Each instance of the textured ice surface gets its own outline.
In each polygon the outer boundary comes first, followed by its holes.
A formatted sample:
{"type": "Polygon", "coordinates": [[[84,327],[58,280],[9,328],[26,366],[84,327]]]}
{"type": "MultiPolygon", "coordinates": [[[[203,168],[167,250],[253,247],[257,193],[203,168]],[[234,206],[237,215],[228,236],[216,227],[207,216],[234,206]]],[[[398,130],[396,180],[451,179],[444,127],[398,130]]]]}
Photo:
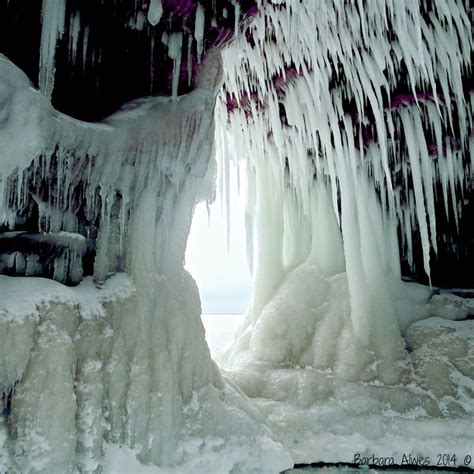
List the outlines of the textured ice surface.
{"type": "Polygon", "coordinates": [[[474,420],[474,325],[472,320],[454,321],[433,317],[410,325],[404,336],[409,352],[406,362],[409,368],[408,376],[403,383],[388,386],[379,382],[343,381],[334,370],[257,361],[251,357],[241,357],[238,366],[227,373],[268,418],[271,428],[279,440],[290,452],[295,463],[336,462],[352,462],[356,453],[366,456],[393,456],[400,463],[403,454],[430,457],[432,466],[437,464],[437,454],[447,452],[456,454],[459,466],[472,448],[473,436],[470,427],[474,420]]]}
{"type": "MultiPolygon", "coordinates": [[[[350,461],[355,449],[383,454],[411,450],[425,455],[442,449],[461,455],[472,445],[472,340],[470,326],[425,319],[431,314],[459,319],[467,308],[442,296],[429,302],[425,290],[404,293],[400,278],[397,225],[404,245],[412,250],[412,233],[420,232],[427,276],[431,249],[436,250],[435,184],[440,183],[446,212],[457,222],[461,192],[471,182],[472,98],[466,98],[461,81],[470,64],[473,44],[468,14],[462,1],[431,1],[429,14],[416,2],[374,2],[370,9],[355,3],[289,0],[265,3],[249,28],[224,54],[225,90],[236,104],[229,120],[232,151],[249,162],[248,226],[256,280],[254,303],[228,361],[232,375],[221,375],[212,361],[204,339],[196,284],[183,269],[184,252],[194,203],[212,197],[213,168],[214,104],[222,72],[216,52],[206,55],[194,92],[177,98],[182,48],[187,47],[180,31],[167,35],[168,54],[174,63],[172,99],[148,98],[130,104],[101,124],[85,124],[55,112],[43,95],[31,89],[28,78],[5,58],[0,57],[0,219],[13,227],[15,214],[46,181],[51,203],[40,199],[44,229],[77,233],[80,225],[69,215],[81,200],[91,221],[101,218],[93,280],[101,287],[116,270],[127,270],[134,284],[135,294],[97,304],[99,289],[86,290],[91,281],[71,291],[51,282],[52,299],[41,283],[16,310],[2,310],[2,388],[14,392],[9,426],[0,428],[1,461],[20,471],[68,472],[76,467],[84,471],[101,470],[105,451],[122,444],[133,450],[140,461],[168,466],[179,464],[208,472],[212,467],[235,472],[276,471],[292,465],[285,449],[298,461],[350,461]],[[411,93],[394,97],[402,77],[411,93]],[[52,163],[58,164],[53,180],[46,179],[52,163]],[[207,465],[191,465],[199,452],[207,465]],[[434,143],[437,159],[429,158],[434,143]]],[[[47,97],[52,89],[56,40],[64,24],[50,0],[45,0],[40,84],[47,97]]],[[[203,11],[197,11],[194,35],[200,56],[203,42],[203,11]]],[[[222,124],[227,124],[228,99],[224,94],[218,111],[222,124]]],[[[150,3],[150,23],[159,20],[159,1],[150,3]]],[[[12,288],[1,301],[19,300],[18,289],[12,288]]]]}
{"type": "MultiPolygon", "coordinates": [[[[80,387],[87,379],[84,374],[94,365],[101,369],[100,350],[107,352],[107,343],[111,341],[112,329],[107,332],[104,323],[101,331],[80,342],[80,335],[90,314],[94,314],[96,323],[110,315],[113,304],[118,305],[131,298],[135,291],[133,284],[128,276],[120,275],[108,281],[101,290],[96,290],[91,280],[87,280],[77,289],[71,289],[53,281],[44,279],[0,276],[0,291],[2,298],[0,305],[1,342],[0,347],[1,370],[0,389],[4,394],[13,388],[13,397],[8,429],[10,434],[6,446],[12,464],[4,467],[33,472],[69,472],[75,469],[76,445],[88,437],[96,443],[93,434],[100,430],[105,421],[98,410],[94,421],[89,427],[83,426],[76,427],[76,416],[83,417],[85,412],[91,413],[94,407],[80,397],[80,387]],[[95,353],[95,359],[88,360],[85,354],[88,350],[95,353]],[[108,304],[109,308],[108,315],[105,308],[108,304]]],[[[77,457],[89,456],[97,459],[102,446],[99,441],[94,448],[99,451],[86,454],[79,449],[77,457]]],[[[96,402],[100,406],[103,400],[97,386],[94,390],[99,398],[96,402]]]]}
{"type": "Polygon", "coordinates": [[[402,315],[397,314],[397,300],[404,300],[400,276],[399,237],[412,262],[413,239],[420,238],[425,272],[430,275],[430,253],[435,253],[438,245],[435,208],[444,201],[446,215],[457,221],[463,190],[471,187],[472,174],[469,144],[472,139],[472,92],[463,88],[462,81],[469,75],[473,46],[469,13],[462,1],[420,3],[412,2],[375,2],[367,9],[360,3],[288,0],[266,3],[249,26],[249,30],[224,51],[224,92],[218,113],[230,121],[229,134],[223,133],[223,149],[234,150],[236,156],[247,159],[249,171],[248,238],[255,271],[255,289],[253,302],[233,355],[238,359],[247,348],[257,359],[279,363],[297,363],[331,367],[344,378],[377,378],[380,382],[398,384],[405,378],[403,330],[417,311],[417,298],[411,299],[402,315]]]}
{"type": "MultiPolygon", "coordinates": [[[[0,390],[5,393],[13,388],[11,412],[8,421],[3,417],[0,426],[0,441],[3,447],[0,468],[32,472],[71,472],[78,467],[87,472],[101,467],[106,472],[116,472],[117,463],[124,457],[130,469],[144,461],[143,448],[138,440],[132,443],[129,437],[141,418],[132,411],[140,401],[147,383],[161,383],[162,389],[154,395],[164,404],[160,427],[169,426],[160,440],[162,446],[172,442],[172,426],[173,382],[182,384],[174,390],[186,390],[184,383],[194,384],[187,398],[181,398],[175,409],[180,418],[180,436],[174,442],[174,467],[153,472],[276,472],[292,465],[291,459],[279,443],[275,443],[264,418],[248,399],[227,379],[222,380],[212,365],[212,380],[208,383],[204,358],[201,368],[185,375],[189,378],[163,380],[168,368],[162,365],[158,380],[144,377],[141,385],[135,387],[128,381],[153,368],[147,363],[140,365],[135,355],[139,345],[146,344],[145,339],[139,340],[140,328],[134,324],[137,317],[137,291],[130,277],[118,273],[98,289],[90,277],[75,288],[68,288],[52,280],[1,276],[0,330],[0,390]]],[[[151,422],[155,416],[152,411],[146,418],[151,422]]],[[[178,362],[182,368],[186,361],[185,357],[178,362]]]]}
{"type": "MultiPolygon", "coordinates": [[[[129,446],[141,462],[165,466],[188,465],[199,455],[204,473],[220,451],[227,471],[254,472],[264,458],[270,472],[291,466],[291,460],[281,446],[273,441],[264,419],[239,390],[225,382],[211,358],[200,318],[200,300],[195,282],[183,268],[186,243],[195,203],[212,196],[215,163],[213,151],[215,99],[221,76],[220,53],[211,50],[203,60],[196,89],[188,95],[172,98],[149,98],[128,105],[99,125],[79,122],[56,112],[40,94],[31,89],[22,72],[2,57],[0,75],[7,78],[3,107],[5,118],[0,129],[2,187],[2,219],[8,226],[15,222],[15,211],[27,205],[31,193],[47,189],[40,211],[40,230],[67,239],[83,231],[77,219],[69,217],[82,207],[91,219],[100,219],[93,276],[72,290],[50,280],[2,276],[0,289],[1,339],[0,350],[2,393],[13,393],[6,431],[6,463],[5,469],[33,472],[101,471],[106,443],[129,446]],[[18,132],[21,123],[31,146],[12,159],[16,143],[24,139],[18,132]],[[121,269],[126,270],[129,277],[111,276],[121,269]],[[57,169],[53,175],[48,174],[52,161],[57,169]],[[15,97],[26,99],[16,108],[15,97]]],[[[80,236],[71,243],[80,244],[80,236]]]]}

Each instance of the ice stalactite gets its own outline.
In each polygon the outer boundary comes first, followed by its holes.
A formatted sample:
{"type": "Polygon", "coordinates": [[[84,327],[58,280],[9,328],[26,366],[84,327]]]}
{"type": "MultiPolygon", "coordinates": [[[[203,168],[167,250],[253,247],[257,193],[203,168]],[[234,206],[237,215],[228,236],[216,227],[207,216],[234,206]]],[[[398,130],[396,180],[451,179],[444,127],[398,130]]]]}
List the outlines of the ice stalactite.
{"type": "Polygon", "coordinates": [[[150,3],[147,16],[149,22],[154,26],[158,24],[160,20],[163,13],[163,9],[162,2],[161,0],[151,0],[150,3]]]}
{"type": "Polygon", "coordinates": [[[431,252],[437,252],[436,187],[440,182],[446,210],[457,219],[459,196],[473,184],[469,142],[472,138],[472,109],[462,79],[470,74],[473,45],[469,15],[462,1],[422,3],[376,2],[364,9],[361,3],[327,2],[303,2],[288,0],[265,4],[246,31],[224,53],[225,86],[221,96],[222,114],[228,115],[232,149],[248,160],[255,176],[254,225],[257,235],[255,294],[246,324],[228,362],[235,367],[244,349],[257,358],[283,363],[329,366],[347,378],[378,379],[392,384],[403,379],[405,354],[393,299],[401,284],[398,233],[413,252],[413,235],[421,235],[425,273],[429,279],[431,252]],[[297,224],[283,218],[288,204],[303,221],[297,224]],[[331,237],[320,233],[328,220],[334,223],[331,237]],[[323,201],[325,212],[316,211],[314,196],[323,201]],[[289,247],[296,256],[293,261],[283,261],[289,247]],[[311,328],[303,338],[301,327],[311,328]],[[304,321],[294,322],[297,313],[304,321]],[[298,310],[290,306],[297,299],[298,310]],[[326,207],[330,198],[332,211],[326,207]]]}
{"type": "Polygon", "coordinates": [[[79,38],[81,30],[81,20],[80,15],[77,11],[76,13],[72,14],[70,18],[69,35],[69,45],[70,59],[71,63],[75,64],[77,59],[79,43],[79,38]]]}
{"type": "Polygon", "coordinates": [[[178,89],[181,66],[182,45],[183,41],[183,36],[181,32],[177,33],[172,33],[168,41],[168,54],[171,59],[173,59],[174,65],[173,69],[172,90],[172,95],[175,99],[178,95],[178,89]]]}
{"type": "Polygon", "coordinates": [[[204,26],[205,18],[204,13],[204,9],[200,3],[198,3],[196,10],[195,23],[195,27],[194,36],[197,43],[197,51],[198,59],[200,60],[202,56],[203,50],[204,26]]]}
{"type": "Polygon", "coordinates": [[[162,465],[193,464],[196,452],[224,448],[228,471],[234,468],[251,473],[268,450],[268,468],[279,470],[292,465],[287,456],[271,439],[271,435],[258,415],[232,386],[225,384],[207,349],[200,314],[199,294],[194,280],[184,269],[184,256],[193,208],[198,201],[212,197],[214,177],[214,104],[222,73],[219,51],[209,51],[203,60],[193,93],[173,98],[148,98],[129,104],[100,124],[83,123],[56,112],[41,94],[31,88],[24,75],[5,58],[1,57],[0,82],[11,95],[2,96],[4,118],[0,141],[9,145],[2,149],[2,222],[13,227],[21,210],[32,204],[32,194],[39,209],[39,236],[77,236],[90,242],[92,232],[97,232],[93,275],[74,289],[46,280],[1,277],[0,286],[10,298],[2,303],[0,357],[2,390],[19,381],[12,405],[12,433],[6,438],[12,469],[31,472],[92,472],[101,469],[108,443],[130,446],[142,462],[162,465]],[[18,136],[10,133],[10,127],[23,119],[26,136],[34,137],[22,157],[9,157],[18,136]],[[14,305],[20,286],[29,296],[25,306],[18,308],[14,305]],[[251,440],[253,455],[246,460],[236,453],[251,440]],[[216,436],[227,441],[216,448],[205,440],[216,436]],[[121,274],[110,277],[120,271],[127,272],[133,281],[121,274]],[[17,108],[17,96],[24,100],[17,108]]]}
{"type": "Polygon", "coordinates": [[[50,99],[54,88],[55,60],[56,48],[58,39],[63,36],[65,28],[66,0],[43,0],[42,9],[42,31],[41,36],[40,59],[39,89],[50,99]]]}

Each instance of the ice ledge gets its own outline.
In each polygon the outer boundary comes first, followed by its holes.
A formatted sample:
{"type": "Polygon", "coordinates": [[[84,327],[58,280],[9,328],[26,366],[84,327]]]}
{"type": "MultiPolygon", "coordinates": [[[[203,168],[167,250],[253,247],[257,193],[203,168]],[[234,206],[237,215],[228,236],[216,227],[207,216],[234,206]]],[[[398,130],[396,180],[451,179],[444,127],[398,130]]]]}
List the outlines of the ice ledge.
{"type": "Polygon", "coordinates": [[[102,288],[97,288],[91,278],[87,278],[77,287],[71,288],[55,281],[43,278],[11,277],[0,275],[0,392],[8,393],[23,376],[37,342],[38,332],[53,325],[70,343],[78,337],[77,332],[80,324],[93,317],[100,318],[107,316],[107,305],[126,301],[134,295],[135,287],[129,276],[125,274],[117,274],[106,281],[102,288]]]}
{"type": "Polygon", "coordinates": [[[79,312],[83,319],[88,319],[94,314],[99,315],[103,314],[103,304],[127,299],[135,293],[135,287],[131,278],[126,273],[120,273],[111,277],[100,287],[94,283],[92,277],[86,277],[79,286],[72,288],[50,279],[33,277],[12,277],[0,275],[0,321],[7,322],[22,322],[26,319],[38,320],[38,308],[50,303],[61,303],[71,306],[78,307],[79,312]]]}

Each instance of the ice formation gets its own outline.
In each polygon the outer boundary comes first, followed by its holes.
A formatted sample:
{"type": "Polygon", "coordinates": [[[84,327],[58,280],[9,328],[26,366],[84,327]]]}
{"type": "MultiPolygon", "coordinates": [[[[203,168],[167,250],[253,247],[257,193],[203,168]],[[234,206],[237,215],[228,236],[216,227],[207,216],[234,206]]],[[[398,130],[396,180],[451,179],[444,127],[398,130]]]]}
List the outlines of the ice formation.
{"type": "Polygon", "coordinates": [[[463,2],[372,2],[368,9],[362,3],[286,1],[266,3],[246,31],[224,53],[225,84],[218,113],[229,117],[230,148],[248,160],[253,187],[249,197],[250,233],[255,232],[256,251],[255,290],[253,303],[229,363],[235,367],[246,349],[258,360],[332,368],[344,378],[400,383],[406,373],[405,352],[394,301],[401,285],[398,237],[411,254],[412,234],[421,234],[425,273],[430,276],[430,252],[437,249],[435,201],[440,183],[446,215],[457,220],[459,195],[472,184],[472,94],[463,88],[463,76],[470,73],[473,44],[470,19],[463,2]]]}
{"type": "MultiPolygon", "coordinates": [[[[66,8],[66,0],[43,0],[42,11],[42,32],[41,37],[40,60],[39,88],[46,96],[50,98],[52,94],[54,86],[55,64],[55,60],[56,48],[58,39],[64,35],[66,8]]],[[[77,47],[73,44],[72,51],[77,47]]]]}
{"type": "MultiPolygon", "coordinates": [[[[135,450],[140,461],[162,465],[185,463],[198,452],[228,449],[225,440],[234,437],[229,449],[238,453],[240,444],[249,447],[249,433],[259,434],[251,458],[245,461],[234,453],[229,459],[229,471],[235,465],[249,473],[265,449],[273,452],[276,460],[267,462],[276,469],[292,465],[285,453],[273,442],[263,423],[234,389],[225,385],[206,345],[201,321],[198,291],[192,278],[182,267],[193,207],[198,200],[211,197],[214,168],[213,147],[215,98],[221,75],[220,52],[208,51],[193,92],[183,97],[145,99],[128,105],[99,125],[76,121],[55,111],[14,65],[2,56],[0,76],[8,94],[3,95],[2,160],[2,214],[5,224],[13,226],[19,217],[13,210],[27,207],[32,193],[39,204],[39,236],[30,239],[52,239],[58,245],[67,238],[71,248],[80,251],[89,234],[82,235],[90,222],[99,221],[93,278],[100,289],[95,289],[90,278],[73,290],[49,281],[2,277],[1,290],[9,299],[2,303],[1,392],[13,393],[12,430],[6,448],[11,468],[31,472],[91,472],[101,469],[106,442],[127,445],[135,450]],[[126,271],[133,279],[134,293],[119,285],[113,298],[107,298],[108,289],[119,276],[109,279],[116,271],[126,271]],[[16,138],[9,130],[19,122],[24,124],[27,141],[14,160],[8,159],[16,138]],[[24,309],[7,302],[21,300],[21,291],[31,295],[24,309]],[[206,436],[215,438],[208,446],[206,436]],[[25,106],[30,107],[26,122],[25,106]]],[[[18,267],[20,259],[26,267],[25,275],[36,275],[30,267],[47,264],[46,259],[12,248],[10,260],[18,267]]],[[[54,276],[65,266],[77,267],[72,257],[61,254],[60,261],[53,261],[54,276]]],[[[28,240],[28,234],[16,237],[28,240]]]]}
{"type": "MultiPolygon", "coordinates": [[[[88,26],[76,11],[66,18],[66,1],[43,0],[39,90],[6,57],[0,56],[0,224],[16,233],[1,233],[0,272],[44,279],[0,276],[0,381],[5,409],[0,424],[0,469],[30,472],[97,472],[105,468],[123,444],[143,463],[200,472],[278,472],[299,461],[339,460],[326,453],[320,439],[330,439],[337,448],[347,442],[347,429],[362,430],[349,413],[361,411],[374,427],[389,405],[395,420],[376,449],[385,450],[399,428],[413,435],[420,419],[472,416],[472,329],[462,332],[456,322],[425,318],[432,316],[460,319],[471,313],[472,305],[401,280],[399,246],[412,256],[416,234],[421,236],[424,272],[430,277],[430,259],[440,244],[436,234],[440,201],[447,217],[459,222],[462,194],[472,186],[474,140],[472,132],[473,96],[462,81],[470,74],[473,44],[467,6],[460,0],[368,2],[277,0],[258,2],[258,14],[240,24],[242,3],[234,0],[235,41],[220,52],[205,49],[207,13],[203,3],[184,2],[180,7],[193,13],[193,29],[166,31],[160,37],[172,65],[171,96],[136,99],[100,123],[82,123],[55,110],[49,101],[54,87],[56,45],[69,23],[69,59],[75,62],[82,47],[82,63],[93,62],[88,26]],[[221,162],[221,189],[228,203],[229,159],[246,159],[248,253],[256,282],[253,302],[235,344],[221,359],[231,373],[220,373],[210,356],[201,322],[198,289],[182,265],[192,213],[197,200],[212,199],[215,176],[214,133],[221,162]],[[184,67],[193,92],[179,96],[184,67]],[[431,384],[433,370],[442,377],[442,387],[431,384]],[[36,232],[17,228],[37,220],[36,232]],[[87,272],[80,261],[94,265],[87,272]]],[[[134,11],[130,29],[159,28],[169,2],[150,0],[146,14],[134,11]]],[[[467,423],[455,430],[458,451],[469,443],[467,423]]],[[[430,450],[440,446],[435,432],[430,450]]]]}
{"type": "Polygon", "coordinates": [[[163,9],[161,0],[151,0],[150,3],[148,11],[148,21],[154,26],[159,23],[160,20],[163,12],[163,9]]]}

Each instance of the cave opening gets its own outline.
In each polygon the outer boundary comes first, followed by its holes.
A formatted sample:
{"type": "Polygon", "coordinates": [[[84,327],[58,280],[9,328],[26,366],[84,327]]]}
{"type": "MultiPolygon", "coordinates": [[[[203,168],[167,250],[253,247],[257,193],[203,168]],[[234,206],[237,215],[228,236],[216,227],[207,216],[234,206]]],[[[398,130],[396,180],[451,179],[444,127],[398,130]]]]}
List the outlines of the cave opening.
{"type": "Polygon", "coordinates": [[[215,199],[212,203],[202,202],[195,207],[187,243],[185,268],[190,272],[197,284],[200,293],[203,323],[206,330],[206,338],[212,354],[222,349],[231,341],[235,331],[242,321],[248,309],[252,295],[253,283],[250,271],[248,245],[245,227],[246,212],[245,163],[236,161],[226,156],[217,156],[218,167],[215,199]]]}

